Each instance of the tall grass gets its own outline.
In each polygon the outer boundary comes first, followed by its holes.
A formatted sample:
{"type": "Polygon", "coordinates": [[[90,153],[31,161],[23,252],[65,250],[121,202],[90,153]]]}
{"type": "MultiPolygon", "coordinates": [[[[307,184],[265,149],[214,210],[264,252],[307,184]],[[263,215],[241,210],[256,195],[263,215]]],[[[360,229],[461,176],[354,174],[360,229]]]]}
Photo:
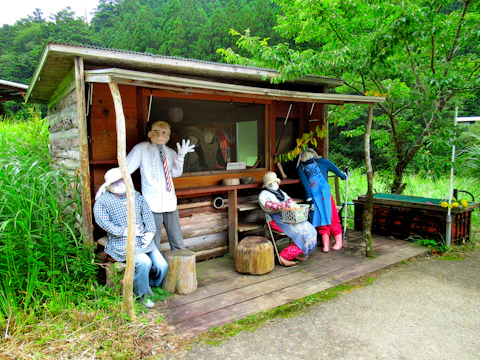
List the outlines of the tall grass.
{"type": "Polygon", "coordinates": [[[93,285],[96,270],[92,248],[84,243],[75,227],[75,216],[72,210],[76,208],[78,196],[68,197],[75,191],[72,185],[75,181],[62,172],[51,168],[48,152],[48,124],[34,116],[30,122],[16,122],[6,119],[0,122],[0,313],[0,328],[9,326],[10,331],[14,330],[13,325],[19,325],[19,315],[22,314],[23,320],[47,308],[49,302],[62,303],[68,302],[77,303],[85,300],[85,295],[93,285]]]}

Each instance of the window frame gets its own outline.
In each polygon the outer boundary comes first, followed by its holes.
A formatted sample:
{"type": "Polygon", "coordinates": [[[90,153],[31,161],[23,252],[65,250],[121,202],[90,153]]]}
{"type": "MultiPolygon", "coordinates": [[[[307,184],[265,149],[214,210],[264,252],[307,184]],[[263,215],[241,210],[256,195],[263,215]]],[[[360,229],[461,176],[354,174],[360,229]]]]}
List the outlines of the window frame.
{"type": "MultiPolygon", "coordinates": [[[[271,126],[272,100],[244,97],[216,95],[193,93],[185,94],[182,90],[182,93],[164,91],[160,90],[150,89],[143,88],[141,93],[143,118],[142,120],[144,135],[144,141],[148,141],[147,136],[147,127],[150,102],[150,96],[157,98],[207,101],[226,102],[251,103],[260,104],[265,105],[264,116],[264,130],[265,138],[263,151],[265,158],[264,167],[239,170],[216,170],[196,172],[185,173],[180,177],[175,179],[175,185],[179,188],[191,186],[190,182],[185,179],[203,178],[210,177],[214,179],[219,178],[226,178],[231,177],[236,174],[244,174],[246,175],[259,172],[263,174],[270,169],[272,165],[271,152],[271,146],[272,130],[271,126]]],[[[213,180],[212,186],[219,180],[213,180]]],[[[168,122],[171,126],[169,119],[162,119],[168,122]]]]}

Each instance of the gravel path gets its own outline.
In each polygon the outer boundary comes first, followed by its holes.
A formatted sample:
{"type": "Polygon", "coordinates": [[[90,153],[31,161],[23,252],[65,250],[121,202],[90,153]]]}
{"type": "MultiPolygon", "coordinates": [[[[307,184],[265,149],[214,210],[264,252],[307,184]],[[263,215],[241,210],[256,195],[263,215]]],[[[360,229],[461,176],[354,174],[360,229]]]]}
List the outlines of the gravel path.
{"type": "Polygon", "coordinates": [[[253,333],[244,332],[218,346],[196,345],[182,354],[168,355],[165,359],[207,359],[211,360],[248,359],[390,359],[411,359],[460,360],[480,359],[480,250],[476,250],[467,260],[459,261],[422,259],[381,273],[373,284],[348,293],[341,294],[338,298],[313,306],[310,310],[295,318],[289,319],[280,319],[270,322],[253,333]]]}

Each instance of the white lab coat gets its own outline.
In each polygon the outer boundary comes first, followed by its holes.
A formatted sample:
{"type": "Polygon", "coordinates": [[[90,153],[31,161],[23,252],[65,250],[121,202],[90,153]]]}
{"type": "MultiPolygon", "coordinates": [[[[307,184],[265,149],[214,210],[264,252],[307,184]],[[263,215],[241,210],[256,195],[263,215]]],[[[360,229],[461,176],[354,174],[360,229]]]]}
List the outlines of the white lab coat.
{"type": "MultiPolygon", "coordinates": [[[[132,173],[140,168],[142,188],[142,194],[146,200],[152,212],[157,213],[171,212],[177,210],[177,199],[174,186],[172,181],[172,190],[168,191],[166,183],[165,173],[157,145],[147,142],[143,142],[136,145],[130,152],[127,157],[127,161],[129,172],[132,173]]],[[[184,158],[180,156],[171,148],[164,146],[169,170],[172,178],[181,176],[183,172],[184,158]]]]}

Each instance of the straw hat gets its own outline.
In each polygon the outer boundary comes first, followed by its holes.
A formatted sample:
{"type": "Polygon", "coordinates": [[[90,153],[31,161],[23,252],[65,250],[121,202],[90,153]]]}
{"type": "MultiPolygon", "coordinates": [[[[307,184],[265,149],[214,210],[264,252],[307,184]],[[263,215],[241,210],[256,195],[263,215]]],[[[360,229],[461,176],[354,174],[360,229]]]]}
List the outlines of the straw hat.
{"type": "Polygon", "coordinates": [[[263,177],[263,186],[261,187],[266,187],[270,184],[274,182],[276,182],[280,185],[281,181],[277,176],[275,172],[267,172],[263,177]]]}
{"type": "Polygon", "coordinates": [[[122,175],[119,167],[115,168],[113,168],[107,171],[104,176],[105,182],[105,183],[101,185],[95,196],[95,200],[98,200],[102,194],[106,192],[108,186],[121,179],[122,179],[122,175]]]}
{"type": "Polygon", "coordinates": [[[119,180],[122,179],[122,176],[120,168],[116,167],[118,168],[113,168],[107,171],[104,176],[105,182],[104,184],[105,186],[106,187],[119,180]]]}

